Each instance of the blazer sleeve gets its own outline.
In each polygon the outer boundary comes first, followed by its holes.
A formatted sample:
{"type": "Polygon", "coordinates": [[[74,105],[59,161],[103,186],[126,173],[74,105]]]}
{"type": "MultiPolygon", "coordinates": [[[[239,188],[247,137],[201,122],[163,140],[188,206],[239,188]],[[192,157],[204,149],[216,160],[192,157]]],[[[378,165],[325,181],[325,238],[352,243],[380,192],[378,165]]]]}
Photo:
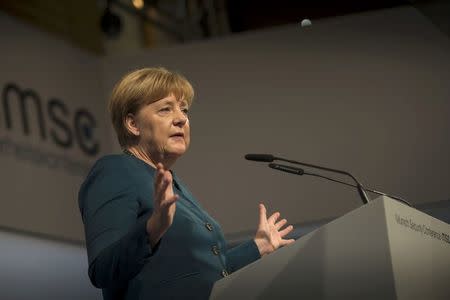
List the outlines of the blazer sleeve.
{"type": "Polygon", "coordinates": [[[159,243],[152,252],[146,230],[146,224],[151,212],[143,215],[139,215],[139,205],[136,189],[130,172],[127,168],[126,161],[103,158],[96,163],[80,189],[79,196],[79,205],[85,229],[86,242],[89,265],[89,277],[94,286],[101,288],[123,286],[141,270],[145,262],[157,250],[159,243]]]}
{"type": "Polygon", "coordinates": [[[234,272],[247,265],[255,261],[261,257],[258,249],[256,244],[253,239],[252,239],[238,245],[234,247],[229,249],[226,253],[226,258],[229,271],[234,272]]]}

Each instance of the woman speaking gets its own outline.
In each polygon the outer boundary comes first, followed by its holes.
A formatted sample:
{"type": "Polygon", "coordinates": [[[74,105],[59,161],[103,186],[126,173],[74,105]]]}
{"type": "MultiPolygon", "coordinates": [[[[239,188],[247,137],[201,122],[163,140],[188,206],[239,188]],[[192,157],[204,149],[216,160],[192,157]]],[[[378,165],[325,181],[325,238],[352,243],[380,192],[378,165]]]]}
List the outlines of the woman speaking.
{"type": "Polygon", "coordinates": [[[95,287],[102,288],[104,299],[208,299],[214,282],[267,254],[295,240],[283,238],[292,230],[292,226],[286,226],[286,219],[279,220],[279,212],[267,217],[264,205],[259,205],[259,224],[254,238],[233,248],[228,248],[219,224],[206,212],[178,177],[171,170],[177,160],[187,151],[190,141],[190,128],[188,112],[193,100],[194,92],[190,83],[180,74],[161,68],[147,68],[128,73],[115,86],[109,102],[110,116],[120,144],[124,150],[123,154],[104,156],[96,162],[81,187],[79,193],[79,205],[84,225],[89,264],[89,276],[95,287]]]}

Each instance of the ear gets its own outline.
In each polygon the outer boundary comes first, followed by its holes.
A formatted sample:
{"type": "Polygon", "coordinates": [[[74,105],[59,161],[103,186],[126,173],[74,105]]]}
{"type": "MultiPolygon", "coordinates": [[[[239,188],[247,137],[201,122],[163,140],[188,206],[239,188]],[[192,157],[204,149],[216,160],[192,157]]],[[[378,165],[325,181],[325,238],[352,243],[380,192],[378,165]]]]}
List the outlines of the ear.
{"type": "Polygon", "coordinates": [[[124,123],[126,124],[124,124],[128,131],[136,137],[140,135],[140,129],[137,123],[136,116],[130,113],[125,117],[124,123]]]}

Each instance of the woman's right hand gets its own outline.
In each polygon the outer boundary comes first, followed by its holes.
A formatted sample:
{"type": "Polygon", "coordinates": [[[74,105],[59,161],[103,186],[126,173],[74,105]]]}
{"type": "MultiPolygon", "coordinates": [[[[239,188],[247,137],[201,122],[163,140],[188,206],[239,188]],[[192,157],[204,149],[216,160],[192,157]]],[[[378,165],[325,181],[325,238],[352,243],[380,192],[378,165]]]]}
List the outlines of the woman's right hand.
{"type": "Polygon", "coordinates": [[[148,220],[146,229],[149,236],[151,247],[153,248],[172,224],[176,208],[176,202],[179,196],[173,193],[172,182],[173,179],[170,171],[166,170],[162,164],[158,162],[154,184],[154,204],[153,202],[154,209],[152,214],[148,220]]]}

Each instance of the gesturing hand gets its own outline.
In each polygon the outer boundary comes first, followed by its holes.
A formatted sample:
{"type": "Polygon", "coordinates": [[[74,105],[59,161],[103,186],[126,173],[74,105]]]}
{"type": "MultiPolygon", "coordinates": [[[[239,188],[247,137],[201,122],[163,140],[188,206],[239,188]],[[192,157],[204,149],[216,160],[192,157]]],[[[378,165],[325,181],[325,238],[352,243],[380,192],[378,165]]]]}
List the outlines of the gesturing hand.
{"type": "Polygon", "coordinates": [[[277,222],[275,221],[280,217],[280,213],[276,212],[267,219],[267,212],[265,207],[263,204],[259,204],[259,223],[257,231],[254,239],[257,246],[261,255],[262,256],[271,253],[280,247],[286,245],[293,243],[296,240],[292,239],[283,239],[288,233],[292,231],[293,227],[294,226],[290,225],[281,230],[282,227],[287,223],[287,219],[283,219],[277,222]]]}
{"type": "Polygon", "coordinates": [[[149,234],[151,246],[155,246],[162,236],[172,224],[176,208],[176,201],[178,200],[178,196],[173,193],[172,182],[172,175],[170,171],[166,170],[162,164],[158,162],[154,184],[154,204],[153,202],[154,209],[152,214],[147,223],[147,233],[149,234]]]}

